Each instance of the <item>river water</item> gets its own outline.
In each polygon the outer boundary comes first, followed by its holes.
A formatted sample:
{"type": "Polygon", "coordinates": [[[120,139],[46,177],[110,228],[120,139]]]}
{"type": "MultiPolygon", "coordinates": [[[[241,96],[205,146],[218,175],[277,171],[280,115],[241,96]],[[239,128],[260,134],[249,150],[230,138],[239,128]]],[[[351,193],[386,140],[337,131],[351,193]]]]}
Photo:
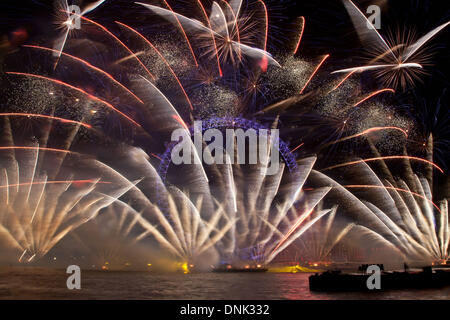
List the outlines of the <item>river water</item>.
{"type": "Polygon", "coordinates": [[[183,274],[155,274],[147,272],[121,272],[81,271],[81,290],[68,290],[66,284],[68,274],[63,270],[36,268],[23,268],[21,269],[0,269],[0,299],[190,299],[198,300],[219,299],[241,300],[254,299],[399,299],[450,299],[450,287],[439,289],[415,290],[397,290],[382,292],[352,293],[322,293],[310,292],[308,285],[308,273],[291,274],[287,273],[233,273],[229,274],[217,273],[183,274]]]}

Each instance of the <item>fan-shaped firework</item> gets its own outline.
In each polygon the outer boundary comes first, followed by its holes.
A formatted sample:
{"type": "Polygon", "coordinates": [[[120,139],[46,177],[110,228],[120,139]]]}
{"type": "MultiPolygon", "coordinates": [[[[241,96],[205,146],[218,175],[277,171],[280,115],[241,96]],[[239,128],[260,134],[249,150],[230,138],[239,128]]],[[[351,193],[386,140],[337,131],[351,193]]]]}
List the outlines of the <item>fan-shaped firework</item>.
{"type": "MultiPolygon", "coordinates": [[[[89,259],[104,269],[122,268],[135,262],[140,262],[142,266],[150,264],[142,262],[146,259],[158,267],[166,254],[163,252],[157,251],[158,247],[170,255],[172,262],[176,262],[187,271],[194,266],[201,265],[201,257],[209,250],[214,250],[215,245],[230,228],[234,221],[226,220],[219,205],[210,219],[206,220],[200,217],[201,205],[201,198],[195,204],[185,195],[177,190],[175,197],[169,196],[170,206],[169,214],[167,217],[155,206],[149,209],[138,212],[128,204],[118,200],[90,222],[83,226],[80,231],[73,235],[82,245],[88,249],[89,259]]],[[[171,270],[170,262],[168,258],[164,269],[171,270]]]]}
{"type": "Polygon", "coordinates": [[[366,162],[356,160],[346,164],[348,169],[344,174],[345,184],[337,182],[316,171],[317,178],[325,184],[327,180],[333,187],[332,197],[336,196],[345,198],[343,210],[355,219],[357,224],[354,228],[354,232],[372,233],[375,238],[399,253],[399,258],[415,263],[422,263],[445,262],[448,258],[450,237],[448,221],[447,189],[442,195],[442,200],[438,203],[433,198],[433,164],[424,160],[426,176],[415,174],[411,163],[416,159],[403,155],[401,166],[394,171],[390,170],[386,162],[389,158],[378,157],[376,165],[380,172],[378,175],[366,162]]]}
{"type": "Polygon", "coordinates": [[[307,261],[310,266],[322,266],[331,263],[331,259],[330,255],[333,248],[350,232],[354,225],[353,223],[344,223],[335,221],[337,210],[336,206],[327,217],[321,219],[300,238],[295,243],[299,251],[303,261],[307,261]]]}
{"type": "MultiPolygon", "coordinates": [[[[23,145],[15,145],[9,118],[3,118],[4,122],[3,135],[3,143],[0,148],[1,187],[0,225],[1,245],[6,246],[6,250],[13,248],[19,262],[26,261],[30,262],[43,256],[67,234],[89,220],[95,217],[102,208],[106,207],[127,190],[113,185],[108,181],[103,180],[99,172],[95,172],[95,164],[78,153],[70,151],[71,135],[65,142],[65,148],[48,147],[49,133],[43,137],[41,146],[37,141],[28,141],[23,145]],[[76,162],[77,170],[72,169],[76,162]]],[[[52,121],[57,121],[49,117],[46,128],[50,131],[52,121]]],[[[80,123],[70,131],[76,132],[80,123]]]]}
{"type": "Polygon", "coordinates": [[[307,193],[301,190],[315,162],[315,158],[308,158],[299,161],[297,171],[288,173],[283,165],[275,175],[265,175],[264,173],[267,169],[264,164],[256,165],[252,168],[247,168],[235,165],[226,165],[222,170],[222,182],[217,186],[211,187],[211,192],[219,197],[230,216],[238,218],[236,222],[223,245],[224,260],[229,263],[234,262],[238,263],[247,262],[266,264],[273,260],[277,254],[287,247],[318,220],[331,210],[321,210],[315,212],[315,207],[325,196],[329,190],[327,187],[307,193]]]}

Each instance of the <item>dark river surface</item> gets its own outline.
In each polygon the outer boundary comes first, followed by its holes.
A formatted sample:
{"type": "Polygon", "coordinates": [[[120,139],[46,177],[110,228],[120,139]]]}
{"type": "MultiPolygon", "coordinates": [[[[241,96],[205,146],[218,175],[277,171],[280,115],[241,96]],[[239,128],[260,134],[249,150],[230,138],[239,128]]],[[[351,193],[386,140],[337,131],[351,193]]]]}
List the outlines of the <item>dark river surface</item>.
{"type": "Polygon", "coordinates": [[[318,293],[310,291],[308,285],[309,273],[298,273],[294,274],[286,273],[238,273],[156,274],[148,272],[121,272],[81,271],[81,290],[67,290],[66,282],[68,275],[64,270],[33,268],[23,268],[21,269],[0,269],[0,299],[182,299],[197,300],[222,299],[237,300],[260,299],[294,299],[298,300],[311,299],[444,299],[450,299],[450,287],[439,289],[413,290],[395,290],[383,292],[351,293],[318,293]]]}

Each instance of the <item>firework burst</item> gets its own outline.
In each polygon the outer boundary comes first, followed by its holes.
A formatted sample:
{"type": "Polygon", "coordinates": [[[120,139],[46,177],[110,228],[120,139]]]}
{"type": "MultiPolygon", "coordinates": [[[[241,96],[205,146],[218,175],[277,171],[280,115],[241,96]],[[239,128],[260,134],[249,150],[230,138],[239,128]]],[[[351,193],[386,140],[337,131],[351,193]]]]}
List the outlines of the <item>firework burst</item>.
{"type": "Polygon", "coordinates": [[[450,21],[439,26],[418,39],[414,40],[413,35],[409,33],[402,34],[398,31],[396,35],[390,34],[388,42],[383,38],[372,24],[351,0],[342,0],[349,14],[361,40],[367,47],[370,47],[372,57],[367,65],[334,71],[334,73],[347,73],[351,74],[355,72],[374,71],[377,78],[381,79],[385,86],[390,87],[401,87],[404,89],[413,83],[426,73],[423,69],[429,62],[430,54],[423,50],[425,45],[435,36],[450,24],[450,21]]]}

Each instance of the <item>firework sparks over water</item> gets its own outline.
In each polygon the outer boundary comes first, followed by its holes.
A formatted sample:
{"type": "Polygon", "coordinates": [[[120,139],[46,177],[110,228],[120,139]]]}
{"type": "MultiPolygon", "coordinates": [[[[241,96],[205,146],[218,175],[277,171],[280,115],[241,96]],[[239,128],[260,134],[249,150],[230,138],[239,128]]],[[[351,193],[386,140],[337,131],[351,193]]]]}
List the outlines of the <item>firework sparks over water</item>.
{"type": "Polygon", "coordinates": [[[0,151],[11,162],[4,166],[0,189],[5,206],[0,215],[3,237],[7,246],[21,252],[17,260],[30,262],[45,255],[68,234],[91,251],[104,252],[99,260],[112,260],[132,249],[111,250],[91,247],[84,237],[107,220],[125,248],[160,250],[187,271],[204,260],[211,264],[266,265],[291,246],[301,243],[303,234],[309,235],[316,247],[314,260],[326,260],[336,243],[355,232],[372,236],[408,260],[434,262],[448,260],[448,227],[447,190],[443,191],[438,202],[433,195],[434,185],[446,179],[446,166],[433,160],[433,140],[426,136],[425,151],[409,155],[403,149],[415,142],[422,128],[410,110],[401,106],[400,92],[412,87],[416,80],[424,78],[431,57],[426,51],[427,44],[446,30],[449,22],[437,26],[420,38],[401,37],[389,42],[373,27],[367,28],[367,18],[352,1],[343,2],[362,44],[374,48],[367,65],[342,68],[331,49],[313,56],[303,56],[309,17],[300,15],[280,26],[273,25],[275,8],[260,0],[192,1],[187,6],[171,2],[127,4],[127,10],[113,18],[100,15],[112,5],[106,1],[96,1],[75,13],[66,1],[58,1],[55,10],[55,20],[61,34],[50,41],[29,41],[10,57],[1,79],[12,89],[5,93],[0,119],[17,127],[7,129],[0,151]],[[268,163],[253,165],[228,164],[218,165],[195,164],[177,167],[170,164],[163,170],[172,132],[178,128],[188,132],[196,120],[210,121],[228,119],[230,123],[220,130],[239,128],[236,124],[245,119],[263,127],[279,129],[295,167],[283,156],[276,175],[266,175],[268,163]],[[88,176],[79,178],[76,163],[66,169],[65,160],[80,158],[79,167],[87,168],[88,176]],[[399,177],[388,170],[389,165],[407,167],[406,177],[399,177]],[[58,164],[52,171],[43,168],[42,157],[58,164]],[[345,170],[362,172],[351,182],[345,170]],[[334,222],[343,214],[347,223],[339,228],[334,222]],[[20,137],[26,144],[18,144],[14,135],[21,125],[20,137]],[[362,211],[358,215],[347,205],[349,201],[362,211]],[[385,182],[372,168],[382,167],[385,182]],[[22,217],[15,217],[19,204],[24,207],[22,217]],[[325,231],[323,237],[315,237],[314,228],[325,231]],[[131,21],[127,11],[140,17],[131,21]],[[372,75],[381,83],[365,80],[372,75]],[[168,33],[156,32],[162,25],[168,33]],[[381,198],[390,203],[380,205],[381,198]]]}

